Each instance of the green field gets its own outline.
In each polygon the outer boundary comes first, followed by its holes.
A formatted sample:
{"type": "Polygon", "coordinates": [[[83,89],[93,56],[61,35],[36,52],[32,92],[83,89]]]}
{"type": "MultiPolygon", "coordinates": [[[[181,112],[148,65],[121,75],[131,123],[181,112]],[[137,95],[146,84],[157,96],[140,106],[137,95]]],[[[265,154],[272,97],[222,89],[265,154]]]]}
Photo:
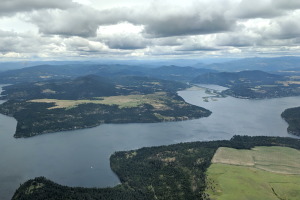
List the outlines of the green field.
{"type": "Polygon", "coordinates": [[[207,186],[206,193],[210,195],[210,199],[215,200],[287,200],[296,200],[300,199],[300,176],[299,172],[300,160],[300,151],[291,148],[281,147],[257,147],[251,150],[239,150],[223,147],[218,150],[213,159],[213,163],[209,168],[207,172],[207,186]]]}

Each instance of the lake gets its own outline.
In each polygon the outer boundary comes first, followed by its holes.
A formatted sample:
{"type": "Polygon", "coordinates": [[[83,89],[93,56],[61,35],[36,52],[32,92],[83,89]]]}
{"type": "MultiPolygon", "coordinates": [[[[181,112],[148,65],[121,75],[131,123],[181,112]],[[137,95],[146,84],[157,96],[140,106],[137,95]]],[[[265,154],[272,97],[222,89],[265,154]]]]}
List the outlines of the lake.
{"type": "MultiPolygon", "coordinates": [[[[19,184],[29,179],[39,176],[44,176],[60,184],[71,186],[97,187],[116,186],[120,181],[110,169],[109,158],[114,151],[130,150],[148,146],[154,146],[172,144],[181,142],[229,139],[235,134],[255,136],[259,135],[293,137],[287,133],[287,123],[279,116],[286,108],[299,106],[300,97],[293,97],[273,99],[257,100],[238,99],[233,97],[219,98],[209,98],[208,102],[203,101],[203,97],[208,96],[204,90],[188,90],[177,92],[188,102],[208,109],[213,112],[210,117],[193,120],[176,122],[140,124],[106,124],[94,128],[48,134],[24,139],[13,139],[17,120],[0,114],[0,200],[10,199],[19,184]]],[[[206,87],[222,90],[220,86],[207,85],[206,87]]]]}

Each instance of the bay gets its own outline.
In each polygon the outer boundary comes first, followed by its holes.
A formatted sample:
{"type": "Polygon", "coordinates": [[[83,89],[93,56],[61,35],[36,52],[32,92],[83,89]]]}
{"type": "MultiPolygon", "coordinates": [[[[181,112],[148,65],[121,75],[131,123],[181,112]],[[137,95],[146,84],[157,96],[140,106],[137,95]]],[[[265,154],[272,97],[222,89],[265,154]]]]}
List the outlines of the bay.
{"type": "MultiPolygon", "coordinates": [[[[109,159],[110,155],[116,151],[130,150],[143,147],[165,145],[183,142],[228,139],[237,134],[254,136],[261,135],[271,136],[294,137],[287,133],[287,123],[279,116],[286,108],[299,106],[300,97],[292,97],[272,99],[256,100],[239,99],[231,97],[221,98],[208,98],[208,102],[203,101],[203,97],[210,96],[203,90],[188,90],[177,92],[188,102],[208,109],[213,112],[210,117],[186,121],[161,123],[137,124],[106,124],[94,128],[48,134],[24,139],[13,139],[17,120],[0,114],[0,199],[10,199],[20,183],[38,176],[44,176],[60,184],[71,186],[94,187],[101,187],[114,186],[120,183],[119,178],[110,170],[109,159]]],[[[220,90],[225,88],[210,85],[204,87],[220,90]]]]}

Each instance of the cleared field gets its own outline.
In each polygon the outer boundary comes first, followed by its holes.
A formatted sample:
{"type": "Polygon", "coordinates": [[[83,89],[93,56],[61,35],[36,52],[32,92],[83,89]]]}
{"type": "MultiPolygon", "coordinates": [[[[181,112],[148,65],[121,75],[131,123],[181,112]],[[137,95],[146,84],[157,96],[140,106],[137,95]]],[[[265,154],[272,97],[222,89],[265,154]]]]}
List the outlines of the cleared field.
{"type": "Polygon", "coordinates": [[[206,191],[212,200],[270,200],[279,200],[277,199],[286,200],[300,200],[300,151],[295,149],[284,147],[256,147],[251,150],[238,150],[230,148],[222,148],[224,147],[218,149],[212,160],[213,164],[209,168],[207,172],[207,181],[208,185],[206,191]]]}
{"type": "Polygon", "coordinates": [[[285,86],[290,86],[288,85],[294,84],[299,85],[300,83],[300,81],[278,81],[278,83],[283,84],[285,86]]]}
{"type": "Polygon", "coordinates": [[[212,163],[219,163],[237,165],[250,166],[254,166],[254,161],[252,156],[252,152],[248,150],[238,150],[231,148],[222,147],[218,149],[212,160],[212,163]]]}
{"type": "Polygon", "coordinates": [[[230,165],[226,164],[212,164],[209,168],[207,172],[207,178],[208,186],[206,192],[209,195],[211,200],[279,200],[277,199],[286,200],[299,200],[300,196],[300,175],[288,175],[273,173],[250,167],[230,165]]]}
{"type": "Polygon", "coordinates": [[[230,148],[220,147],[217,151],[212,160],[212,163],[218,163],[247,166],[250,166],[272,172],[280,173],[285,174],[300,174],[300,151],[292,148],[284,147],[256,147],[251,150],[239,150],[230,148]]]}
{"type": "Polygon", "coordinates": [[[55,103],[55,106],[48,108],[51,109],[62,108],[66,108],[66,109],[74,107],[80,104],[94,103],[95,104],[116,105],[120,106],[118,107],[120,108],[131,107],[137,107],[143,104],[149,104],[153,106],[154,108],[159,109],[165,109],[169,108],[165,104],[165,100],[171,101],[169,100],[174,101],[167,96],[166,93],[162,92],[157,92],[157,93],[145,95],[136,95],[116,96],[102,97],[96,98],[93,100],[68,100],[46,99],[40,99],[30,100],[30,102],[54,103],[55,103]]]}

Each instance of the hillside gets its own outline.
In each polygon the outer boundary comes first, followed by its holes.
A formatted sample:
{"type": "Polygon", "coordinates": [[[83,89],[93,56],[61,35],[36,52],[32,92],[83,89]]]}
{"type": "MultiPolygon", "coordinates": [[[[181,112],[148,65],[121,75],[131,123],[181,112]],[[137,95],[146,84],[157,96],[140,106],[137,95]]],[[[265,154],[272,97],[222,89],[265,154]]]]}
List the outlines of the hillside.
{"type": "Polygon", "coordinates": [[[4,87],[3,98],[9,100],[0,105],[0,113],[14,117],[18,121],[14,137],[29,137],[46,133],[85,128],[97,126],[106,123],[147,123],[184,120],[210,116],[211,112],[203,108],[186,103],[176,92],[189,87],[183,83],[146,77],[115,77],[114,80],[93,75],[71,79],[57,80],[20,84],[4,87]]]}
{"type": "MultiPolygon", "coordinates": [[[[206,171],[211,165],[211,161],[215,153],[219,147],[228,147],[238,149],[251,149],[255,147],[280,146],[294,148],[299,150],[300,146],[300,140],[289,138],[268,137],[262,136],[255,137],[243,136],[235,136],[229,141],[194,142],[190,143],[184,143],[166,146],[144,148],[137,150],[122,152],[117,152],[112,155],[110,159],[112,169],[119,177],[122,184],[112,188],[97,189],[79,188],[75,188],[59,185],[44,178],[38,178],[28,181],[21,185],[14,195],[13,200],[41,199],[45,200],[52,199],[115,199],[149,199],[188,200],[201,199],[206,200],[210,199],[207,187],[211,186],[211,179],[208,179],[206,171]]],[[[265,188],[259,188],[252,195],[264,193],[265,188]]],[[[274,186],[274,191],[284,195],[289,193],[281,193],[280,188],[274,186]]],[[[247,174],[239,174],[240,180],[246,180],[247,174]]],[[[239,194],[243,194],[239,187],[234,191],[239,194]]],[[[246,192],[244,196],[238,196],[242,199],[247,198],[246,192]]],[[[268,181],[268,177],[261,177],[264,181],[268,181]]],[[[234,186],[229,181],[226,186],[234,186]]],[[[270,192],[274,195],[270,188],[270,192]]]]}

